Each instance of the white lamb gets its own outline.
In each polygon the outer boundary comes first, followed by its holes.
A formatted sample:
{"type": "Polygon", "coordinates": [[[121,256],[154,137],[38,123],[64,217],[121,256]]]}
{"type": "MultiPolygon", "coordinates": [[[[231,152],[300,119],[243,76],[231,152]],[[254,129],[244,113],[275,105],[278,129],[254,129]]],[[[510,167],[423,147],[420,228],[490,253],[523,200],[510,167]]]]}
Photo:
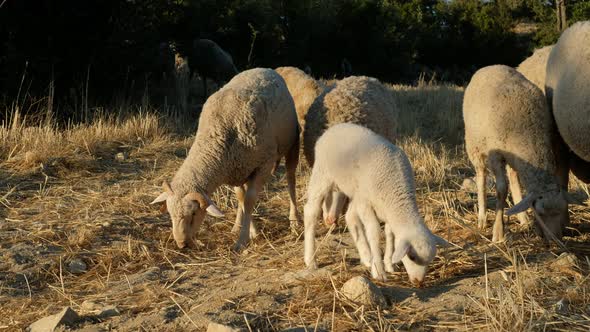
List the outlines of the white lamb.
{"type": "Polygon", "coordinates": [[[234,248],[240,250],[256,232],[251,216],[258,194],[262,189],[276,162],[285,157],[290,200],[290,218],[293,227],[299,221],[295,201],[295,170],[298,164],[299,146],[299,127],[293,101],[283,80],[274,70],[259,68],[245,71],[237,75],[227,84],[209,98],[203,107],[195,140],[184,162],[170,183],[164,182],[164,192],[151,203],[164,202],[172,220],[173,236],[179,247],[191,246],[206,212],[218,216],[223,215],[209,197],[221,184],[234,185],[238,203],[235,231],[240,230],[240,236],[234,248]]]}
{"type": "Polygon", "coordinates": [[[308,200],[304,209],[305,235],[305,263],[311,269],[316,269],[315,254],[315,223],[321,211],[322,202],[336,189],[352,200],[345,217],[348,226],[359,251],[362,263],[371,267],[372,277],[385,281],[385,271],[393,271],[392,263],[403,262],[412,283],[421,283],[425,277],[427,266],[435,257],[437,244],[448,244],[445,240],[435,235],[428,229],[419,213],[415,195],[415,186],[412,169],[409,160],[401,150],[385,138],[362,126],[349,123],[333,125],[319,138],[315,147],[315,160],[308,188],[308,200]],[[379,243],[379,220],[384,221],[386,238],[385,263],[382,259],[379,243]],[[393,249],[395,240],[395,254],[393,249]]]}

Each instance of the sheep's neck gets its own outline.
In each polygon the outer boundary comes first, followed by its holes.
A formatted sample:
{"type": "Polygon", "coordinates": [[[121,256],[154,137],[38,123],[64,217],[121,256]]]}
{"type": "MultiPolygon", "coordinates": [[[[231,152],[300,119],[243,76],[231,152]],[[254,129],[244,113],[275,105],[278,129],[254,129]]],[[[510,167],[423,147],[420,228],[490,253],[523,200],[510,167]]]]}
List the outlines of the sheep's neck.
{"type": "Polygon", "coordinates": [[[555,176],[551,171],[538,167],[521,165],[520,169],[517,172],[520,184],[526,193],[537,192],[537,193],[542,192],[548,189],[547,187],[553,186],[557,186],[557,180],[555,176]]]}
{"type": "Polygon", "coordinates": [[[185,160],[176,174],[172,182],[172,187],[174,191],[179,191],[180,195],[192,192],[199,192],[211,195],[222,183],[218,183],[223,177],[218,174],[221,169],[221,161],[212,153],[208,153],[207,149],[199,149],[194,147],[198,144],[194,144],[185,160]]]}
{"type": "Polygon", "coordinates": [[[394,199],[382,202],[384,208],[384,212],[379,214],[385,217],[385,220],[391,224],[394,232],[401,231],[409,226],[419,224],[423,224],[423,219],[420,214],[414,195],[406,194],[407,195],[398,196],[394,199]]]}

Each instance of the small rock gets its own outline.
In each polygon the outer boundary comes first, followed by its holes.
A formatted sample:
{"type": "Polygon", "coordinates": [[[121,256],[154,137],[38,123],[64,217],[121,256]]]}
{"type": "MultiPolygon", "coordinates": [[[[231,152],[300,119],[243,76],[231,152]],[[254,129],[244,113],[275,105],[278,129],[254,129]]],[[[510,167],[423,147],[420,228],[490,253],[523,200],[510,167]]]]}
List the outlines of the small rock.
{"type": "Polygon", "coordinates": [[[71,273],[76,274],[82,274],[86,272],[87,272],[87,266],[82,259],[76,258],[72,260],[71,260],[68,265],[68,269],[71,273]]]}
{"type": "Polygon", "coordinates": [[[80,306],[80,311],[84,313],[93,313],[99,311],[102,307],[101,305],[93,301],[89,300],[85,300],[80,306]]]}
{"type": "Polygon", "coordinates": [[[80,318],[76,312],[69,307],[65,307],[64,309],[57,314],[51,316],[45,317],[31,324],[26,330],[29,332],[53,332],[57,327],[62,325],[71,326],[80,320],[80,318]]]}
{"type": "Polygon", "coordinates": [[[375,307],[379,306],[384,308],[387,304],[385,298],[379,287],[364,276],[358,276],[349,280],[342,286],[341,291],[342,294],[352,301],[365,305],[375,307]]]}
{"type": "Polygon", "coordinates": [[[128,159],[129,157],[128,153],[126,152],[120,152],[116,154],[115,159],[120,161],[124,161],[128,159]]]}
{"type": "Polygon", "coordinates": [[[207,332],[241,332],[245,331],[244,329],[232,327],[212,322],[210,322],[207,329],[207,332]]]}
{"type": "Polygon", "coordinates": [[[103,319],[109,318],[111,317],[120,316],[121,314],[119,310],[116,306],[107,306],[103,308],[102,308],[100,312],[97,316],[98,318],[103,319]]]}
{"type": "Polygon", "coordinates": [[[573,268],[577,266],[578,266],[578,260],[577,258],[574,254],[565,252],[561,254],[551,263],[551,267],[555,269],[573,268]]]}

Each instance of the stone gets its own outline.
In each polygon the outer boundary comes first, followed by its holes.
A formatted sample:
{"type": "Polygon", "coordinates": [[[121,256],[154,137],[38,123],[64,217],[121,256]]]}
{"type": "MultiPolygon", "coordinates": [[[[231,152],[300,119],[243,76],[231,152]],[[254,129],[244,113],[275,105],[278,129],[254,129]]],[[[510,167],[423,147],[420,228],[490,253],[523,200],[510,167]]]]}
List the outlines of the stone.
{"type": "Polygon", "coordinates": [[[31,324],[25,331],[32,332],[52,332],[58,327],[63,325],[67,326],[71,326],[80,320],[79,315],[73,310],[69,307],[65,307],[63,310],[56,314],[51,316],[45,317],[31,324]]]}
{"type": "Polygon", "coordinates": [[[345,297],[354,302],[372,307],[376,307],[379,306],[383,308],[388,304],[380,288],[364,276],[357,276],[347,281],[342,287],[340,291],[345,297]]]}
{"type": "Polygon", "coordinates": [[[68,264],[68,269],[71,273],[76,274],[82,274],[86,272],[87,272],[87,266],[85,262],[81,259],[77,258],[71,260],[68,264]]]}
{"type": "Polygon", "coordinates": [[[121,314],[119,310],[116,306],[104,306],[96,316],[101,319],[104,319],[117,316],[120,316],[121,314]]]}
{"type": "Polygon", "coordinates": [[[120,152],[115,155],[115,159],[119,161],[124,161],[128,159],[129,157],[128,153],[126,152],[120,152]]]}
{"type": "Polygon", "coordinates": [[[574,254],[565,252],[561,254],[552,262],[551,263],[551,267],[554,269],[564,269],[573,268],[577,266],[578,266],[578,260],[577,258],[574,254]]]}
{"type": "Polygon", "coordinates": [[[246,330],[229,326],[216,323],[212,322],[211,321],[208,325],[207,332],[245,332],[246,330]]]}

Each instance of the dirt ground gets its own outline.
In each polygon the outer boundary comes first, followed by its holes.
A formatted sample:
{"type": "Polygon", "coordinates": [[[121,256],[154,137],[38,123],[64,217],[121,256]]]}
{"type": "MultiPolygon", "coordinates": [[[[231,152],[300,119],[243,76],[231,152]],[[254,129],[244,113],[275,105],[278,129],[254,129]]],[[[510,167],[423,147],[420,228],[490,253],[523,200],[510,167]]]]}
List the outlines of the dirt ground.
{"type": "MultiPolygon", "coordinates": [[[[230,232],[235,215],[235,199],[229,187],[220,188],[213,198],[227,215],[223,220],[210,218],[199,234],[200,248],[179,251],[171,237],[169,215],[161,215],[157,206],[148,205],[159,193],[162,181],[171,177],[182,162],[192,142],[191,135],[136,133],[125,136],[109,135],[91,141],[72,135],[62,141],[64,154],[41,148],[42,142],[24,144],[3,159],[0,170],[0,331],[20,331],[35,321],[69,306],[83,317],[77,325],[66,329],[78,331],[205,331],[210,320],[254,331],[377,331],[489,330],[512,331],[547,330],[588,331],[590,327],[590,259],[590,209],[587,205],[571,207],[572,226],[564,240],[568,252],[576,256],[569,261],[556,258],[566,250],[540,240],[533,231],[519,226],[514,218],[510,218],[508,241],[498,244],[490,243],[491,227],[484,232],[476,230],[475,195],[460,189],[463,179],[474,175],[461,146],[424,140],[417,136],[405,137],[398,143],[411,158],[416,174],[419,204],[429,228],[456,246],[439,250],[422,288],[413,288],[401,265],[385,282],[377,282],[389,302],[385,308],[369,308],[347,300],[339,291],[343,283],[357,275],[371,276],[361,264],[344,223],[330,231],[318,222],[319,270],[311,274],[304,269],[301,228],[294,234],[289,228],[287,190],[282,165],[260,198],[254,216],[261,234],[240,254],[230,250],[237,237],[230,232]],[[89,303],[116,306],[120,314],[100,319],[87,309],[89,303]]],[[[301,165],[298,178],[299,209],[302,213],[308,169],[301,165]]],[[[575,195],[587,199],[588,187],[572,180],[575,195]]],[[[494,190],[488,194],[489,206],[494,206],[494,190]]]]}

